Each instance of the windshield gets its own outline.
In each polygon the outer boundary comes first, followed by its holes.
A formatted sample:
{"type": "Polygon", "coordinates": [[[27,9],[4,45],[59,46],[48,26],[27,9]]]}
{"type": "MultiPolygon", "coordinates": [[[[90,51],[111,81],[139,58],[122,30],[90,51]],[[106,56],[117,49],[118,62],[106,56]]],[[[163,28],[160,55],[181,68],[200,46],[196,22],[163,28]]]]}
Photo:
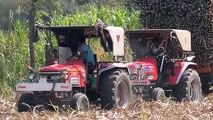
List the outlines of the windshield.
{"type": "Polygon", "coordinates": [[[130,44],[130,48],[132,52],[133,57],[136,59],[140,57],[145,56],[147,53],[147,48],[148,50],[146,43],[147,45],[147,41],[144,37],[134,36],[133,36],[129,42],[130,44]]]}
{"type": "Polygon", "coordinates": [[[127,38],[130,45],[131,52],[133,59],[138,59],[142,57],[149,56],[151,55],[150,51],[152,48],[152,46],[156,46],[156,47],[160,45],[166,37],[165,34],[159,33],[161,32],[157,33],[151,33],[145,32],[147,33],[128,33],[128,38],[127,38]]]}

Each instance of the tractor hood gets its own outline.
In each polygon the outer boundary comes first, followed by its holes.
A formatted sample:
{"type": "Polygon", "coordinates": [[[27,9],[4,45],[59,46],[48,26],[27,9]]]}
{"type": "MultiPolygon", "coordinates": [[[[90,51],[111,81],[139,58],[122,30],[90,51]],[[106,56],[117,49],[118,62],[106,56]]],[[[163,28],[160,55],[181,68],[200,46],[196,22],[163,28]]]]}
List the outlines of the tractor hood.
{"type": "Polygon", "coordinates": [[[157,70],[157,59],[155,58],[141,58],[136,61],[128,64],[129,69],[130,67],[130,72],[132,72],[132,70],[136,68],[136,69],[144,67],[143,68],[146,70],[157,70]]]}
{"type": "Polygon", "coordinates": [[[140,63],[145,66],[151,66],[149,65],[153,66],[157,66],[157,59],[155,58],[150,58],[142,57],[144,58],[139,58],[136,62],[140,63]]]}
{"type": "Polygon", "coordinates": [[[143,67],[147,69],[156,67],[157,66],[157,62],[156,58],[141,58],[136,61],[128,64],[127,64],[129,68],[138,68],[143,67]]]}
{"type": "Polygon", "coordinates": [[[83,62],[81,62],[83,61],[79,59],[75,59],[73,60],[69,60],[65,63],[63,64],[56,64],[48,66],[42,67],[40,70],[40,72],[60,72],[65,70],[70,71],[85,71],[85,67],[83,62]]]}
{"type": "MultiPolygon", "coordinates": [[[[141,58],[139,59],[135,62],[128,64],[128,67],[130,71],[130,74],[134,75],[138,75],[141,76],[142,79],[147,80],[157,80],[158,76],[157,59],[155,58],[141,58]]],[[[130,78],[133,79],[135,78],[130,78]]]]}

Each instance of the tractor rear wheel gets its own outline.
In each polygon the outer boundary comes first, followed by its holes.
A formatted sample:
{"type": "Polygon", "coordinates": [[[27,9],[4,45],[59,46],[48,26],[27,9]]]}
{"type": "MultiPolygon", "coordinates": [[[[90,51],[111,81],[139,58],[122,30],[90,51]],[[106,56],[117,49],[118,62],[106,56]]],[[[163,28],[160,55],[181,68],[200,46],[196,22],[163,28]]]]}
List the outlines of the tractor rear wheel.
{"type": "Polygon", "coordinates": [[[131,103],[132,95],[131,86],[130,82],[129,77],[125,71],[116,69],[115,70],[111,70],[106,72],[102,77],[102,79],[100,87],[101,91],[100,89],[101,108],[106,109],[110,109],[114,107],[115,108],[124,108],[129,107],[127,106],[131,103]]]}
{"type": "Polygon", "coordinates": [[[157,87],[155,88],[154,88],[151,94],[152,99],[156,101],[163,101],[164,100],[166,96],[164,90],[162,88],[158,87],[157,87]]]}
{"type": "Polygon", "coordinates": [[[29,93],[25,93],[21,95],[18,102],[18,112],[26,112],[31,109],[31,107],[35,105],[34,101],[35,103],[34,99],[35,101],[35,99],[33,94],[29,93]]]}
{"type": "Polygon", "coordinates": [[[89,110],[89,102],[88,98],[85,94],[81,93],[78,93],[74,94],[74,95],[71,101],[71,108],[75,109],[73,110],[81,111],[85,111],[85,112],[89,110]]]}
{"type": "Polygon", "coordinates": [[[184,101],[182,100],[191,101],[201,101],[202,99],[202,94],[200,78],[197,72],[195,71],[197,70],[191,69],[187,69],[183,74],[179,82],[176,86],[173,86],[173,91],[174,95],[177,99],[179,101],[184,101]]]}

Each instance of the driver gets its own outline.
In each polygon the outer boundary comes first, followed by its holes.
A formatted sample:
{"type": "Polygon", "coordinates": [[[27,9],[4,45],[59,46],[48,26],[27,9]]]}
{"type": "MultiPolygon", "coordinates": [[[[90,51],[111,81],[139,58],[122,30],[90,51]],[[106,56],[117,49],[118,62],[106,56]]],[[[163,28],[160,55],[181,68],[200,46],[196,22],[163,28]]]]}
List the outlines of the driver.
{"type": "Polygon", "coordinates": [[[160,40],[156,38],[155,37],[152,41],[151,48],[150,46],[150,51],[152,55],[162,56],[164,53],[165,48],[164,47],[164,41],[160,40]]]}
{"type": "Polygon", "coordinates": [[[58,47],[59,51],[59,63],[62,64],[67,62],[73,55],[72,56],[72,51],[70,47],[66,46],[65,41],[66,43],[66,40],[65,35],[61,35],[60,34],[59,39],[60,46],[58,47]]]}
{"type": "Polygon", "coordinates": [[[80,54],[82,57],[84,61],[84,63],[88,63],[88,73],[91,74],[92,74],[92,73],[95,68],[95,60],[92,48],[88,45],[86,43],[85,37],[84,39],[81,39],[79,43],[78,52],[80,52],[80,54]]]}

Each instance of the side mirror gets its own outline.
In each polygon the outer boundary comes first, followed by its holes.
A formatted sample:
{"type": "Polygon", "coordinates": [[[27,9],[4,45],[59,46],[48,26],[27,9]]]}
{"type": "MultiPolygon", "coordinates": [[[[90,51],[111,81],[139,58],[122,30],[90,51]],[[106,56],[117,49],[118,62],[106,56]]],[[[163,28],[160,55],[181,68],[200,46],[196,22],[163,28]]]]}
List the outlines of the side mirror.
{"type": "Polygon", "coordinates": [[[53,20],[52,19],[50,16],[43,15],[42,18],[46,25],[50,26],[53,20]]]}
{"type": "Polygon", "coordinates": [[[38,29],[44,30],[43,29],[44,25],[40,23],[37,21],[36,20],[33,30],[33,43],[39,42],[37,41],[39,40],[38,29]]]}

